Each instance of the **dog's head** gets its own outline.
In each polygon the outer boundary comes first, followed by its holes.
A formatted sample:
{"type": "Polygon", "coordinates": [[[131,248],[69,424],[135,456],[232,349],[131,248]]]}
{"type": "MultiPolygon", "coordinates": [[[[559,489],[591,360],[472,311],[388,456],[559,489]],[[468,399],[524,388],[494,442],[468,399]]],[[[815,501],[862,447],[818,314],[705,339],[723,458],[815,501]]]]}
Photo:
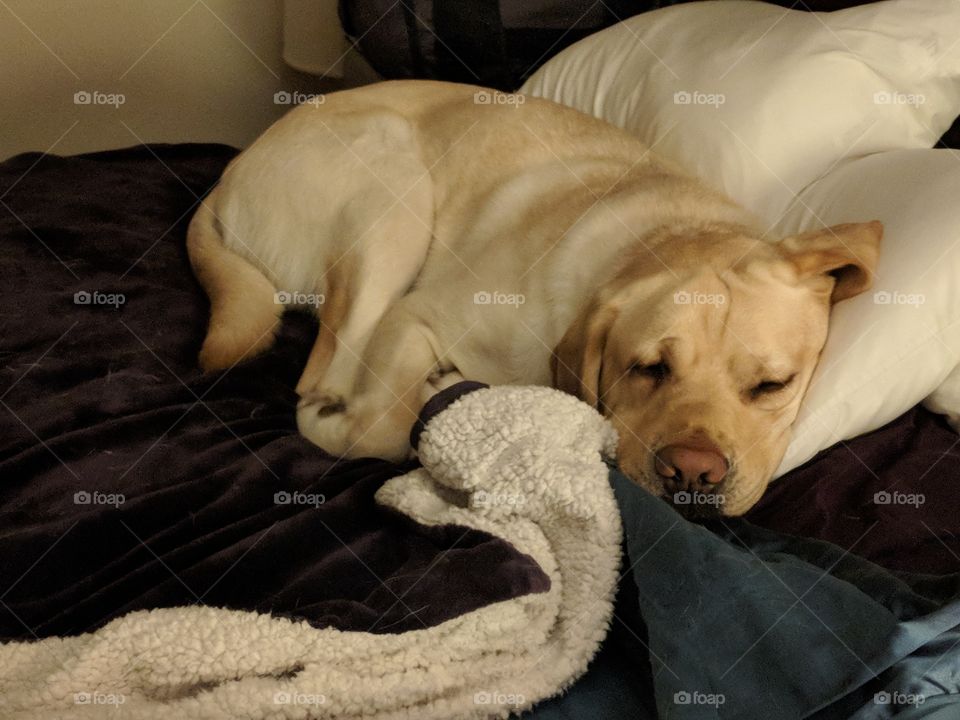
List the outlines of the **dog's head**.
{"type": "Polygon", "coordinates": [[[554,385],[594,405],[612,421],[620,435],[618,453],[621,469],[644,488],[695,514],[741,515],[760,498],[787,447],[792,425],[826,339],[831,305],[870,288],[883,227],[873,222],[841,225],[768,244],[739,231],[721,230],[662,236],[652,250],[637,247],[583,308],[553,353],[552,364],[554,385]]]}

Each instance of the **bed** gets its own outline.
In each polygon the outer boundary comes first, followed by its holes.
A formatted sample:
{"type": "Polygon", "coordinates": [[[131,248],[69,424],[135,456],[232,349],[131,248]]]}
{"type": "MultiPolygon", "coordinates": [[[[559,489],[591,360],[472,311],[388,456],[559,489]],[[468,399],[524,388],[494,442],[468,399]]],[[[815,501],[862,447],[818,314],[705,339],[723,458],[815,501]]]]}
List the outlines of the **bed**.
{"type": "Polygon", "coordinates": [[[100,717],[106,705],[120,717],[484,717],[526,711],[533,717],[828,718],[955,713],[960,642],[960,517],[955,511],[960,442],[944,418],[918,405],[872,433],[833,446],[781,477],[747,517],[696,525],[637,489],[598,458],[610,442],[593,418],[551,394],[503,395],[471,384],[452,388],[425,408],[425,464],[335,460],[296,435],[294,387],[317,325],[306,315],[286,314],[274,349],[221,375],[203,376],[195,365],[207,318],[206,298],[189,270],[183,238],[191,214],[237,150],[220,145],[152,145],[71,157],[25,153],[0,164],[0,261],[3,301],[0,317],[0,514],[0,708],[4,717],[100,717]],[[570,414],[571,436],[596,438],[585,454],[553,437],[547,418],[530,437],[518,428],[513,442],[544,448],[549,464],[524,467],[525,478],[559,477],[579,491],[563,498],[498,486],[496,463],[479,479],[468,470],[447,477],[442,417],[452,424],[469,401],[494,425],[507,422],[510,407],[555,407],[570,414]],[[435,652],[466,637],[479,637],[483,652],[452,650],[447,674],[435,652]],[[734,629],[745,612],[757,620],[725,641],[713,613],[725,610],[734,629]],[[192,636],[202,656],[224,646],[238,656],[222,667],[191,657],[192,636]],[[799,661],[801,682],[770,669],[799,661]],[[568,545],[595,550],[587,568],[568,545]],[[690,675],[706,643],[717,653],[690,675]],[[377,669],[370,659],[383,655],[395,663],[377,669]],[[506,627],[524,649],[514,657],[506,627]]]}

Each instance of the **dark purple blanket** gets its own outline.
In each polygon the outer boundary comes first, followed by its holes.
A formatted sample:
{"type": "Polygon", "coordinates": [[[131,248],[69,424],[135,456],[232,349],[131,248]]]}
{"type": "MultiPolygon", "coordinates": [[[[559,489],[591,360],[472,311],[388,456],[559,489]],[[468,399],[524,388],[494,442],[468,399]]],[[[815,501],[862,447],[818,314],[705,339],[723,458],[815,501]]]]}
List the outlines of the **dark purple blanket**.
{"type": "Polygon", "coordinates": [[[941,417],[918,406],[884,427],[853,440],[835,445],[774,483],[757,506],[746,516],[751,522],[783,532],[827,540],[890,569],[924,573],[944,574],[960,570],[960,438],[941,417]]]}
{"type": "Polygon", "coordinates": [[[292,616],[343,629],[397,632],[429,626],[483,605],[549,587],[547,578],[531,559],[491,536],[460,527],[424,528],[377,506],[372,495],[386,479],[407,469],[379,461],[336,462],[296,434],[293,389],[316,329],[311,318],[287,315],[275,351],[220,376],[205,379],[195,365],[207,318],[207,301],[188,268],[184,245],[185,229],[197,201],[212,185],[236,151],[227,147],[182,145],[134,149],[67,158],[21,155],[0,165],[0,559],[0,638],[24,638],[83,633],[131,610],[199,603],[292,616]]]}
{"type": "MultiPolygon", "coordinates": [[[[198,197],[211,187],[235,151],[227,147],[182,145],[134,149],[69,158],[22,155],[0,166],[0,637],[25,639],[85,632],[131,610],[197,603],[281,614],[343,629],[398,632],[427,626],[490,603],[547,588],[548,580],[531,559],[488,535],[459,527],[425,528],[375,505],[373,494],[383,481],[407,468],[378,461],[336,462],[296,434],[293,389],[309,348],[316,324],[305,316],[287,315],[274,350],[219,377],[201,377],[195,362],[207,318],[207,302],[187,267],[184,232],[198,197]]],[[[957,437],[936,417],[917,409],[880,431],[830,450],[775,484],[749,519],[772,529],[830,540],[889,567],[939,573],[960,569],[960,514],[955,509],[960,466],[957,437]],[[885,488],[926,495],[921,506],[875,504],[874,494],[885,488]]]]}

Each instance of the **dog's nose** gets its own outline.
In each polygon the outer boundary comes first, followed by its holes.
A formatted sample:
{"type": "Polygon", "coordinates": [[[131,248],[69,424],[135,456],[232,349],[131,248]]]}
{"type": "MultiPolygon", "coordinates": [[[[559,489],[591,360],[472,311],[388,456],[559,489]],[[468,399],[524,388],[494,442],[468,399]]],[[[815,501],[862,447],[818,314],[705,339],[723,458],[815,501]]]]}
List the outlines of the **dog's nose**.
{"type": "Polygon", "coordinates": [[[693,445],[675,444],[666,446],[655,453],[655,466],[657,474],[672,485],[672,489],[694,491],[710,491],[725,478],[728,470],[728,462],[721,452],[713,444],[706,444],[693,445]]]}

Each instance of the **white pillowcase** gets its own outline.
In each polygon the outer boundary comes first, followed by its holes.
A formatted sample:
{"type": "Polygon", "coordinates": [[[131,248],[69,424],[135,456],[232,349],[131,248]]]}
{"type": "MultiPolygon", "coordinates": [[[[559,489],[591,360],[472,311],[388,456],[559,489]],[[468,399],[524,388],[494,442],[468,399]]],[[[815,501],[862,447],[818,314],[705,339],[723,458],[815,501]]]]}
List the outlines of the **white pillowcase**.
{"type": "Polygon", "coordinates": [[[759,2],[731,1],[688,3],[641,14],[580,41],[551,59],[525,83],[520,92],[555,100],[626,128],[657,149],[771,222],[776,221],[795,195],[842,158],[907,147],[932,147],[960,111],[960,7],[958,0],[891,0],[829,13],[808,13],[759,2]]]}
{"type": "Polygon", "coordinates": [[[930,406],[942,412],[960,413],[949,384],[936,390],[952,373],[960,378],[960,152],[942,149],[892,151],[846,162],[804,191],[776,229],[778,236],[853,220],[881,219],[885,228],[874,286],[870,291],[834,306],[827,343],[794,427],[794,435],[777,475],[796,467],[830,445],[884,425],[937,391],[930,406]]]}

